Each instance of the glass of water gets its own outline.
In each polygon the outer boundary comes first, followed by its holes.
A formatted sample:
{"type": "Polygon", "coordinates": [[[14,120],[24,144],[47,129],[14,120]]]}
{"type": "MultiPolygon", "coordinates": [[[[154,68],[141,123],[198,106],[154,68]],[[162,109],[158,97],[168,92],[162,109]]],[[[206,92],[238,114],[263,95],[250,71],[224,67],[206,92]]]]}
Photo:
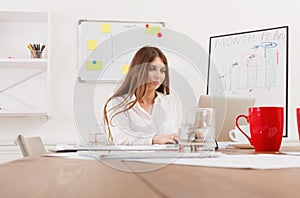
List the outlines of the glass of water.
{"type": "Polygon", "coordinates": [[[183,118],[181,126],[179,130],[179,152],[195,152],[210,151],[214,151],[215,147],[215,112],[213,108],[188,108],[183,111],[183,118]]]}

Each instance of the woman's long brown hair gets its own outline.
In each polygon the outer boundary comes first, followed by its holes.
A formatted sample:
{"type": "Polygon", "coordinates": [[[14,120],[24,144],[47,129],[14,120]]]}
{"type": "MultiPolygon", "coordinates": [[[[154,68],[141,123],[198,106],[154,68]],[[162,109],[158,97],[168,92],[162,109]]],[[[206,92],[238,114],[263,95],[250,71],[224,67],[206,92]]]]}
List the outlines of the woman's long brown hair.
{"type": "Polygon", "coordinates": [[[165,66],[166,70],[165,74],[165,78],[161,85],[156,91],[163,93],[167,95],[170,93],[169,86],[169,71],[166,57],[159,48],[149,46],[145,46],[138,50],[135,55],[130,64],[129,69],[124,81],[114,94],[108,99],[104,106],[104,122],[107,126],[107,131],[110,142],[114,142],[111,133],[110,127],[112,119],[117,115],[130,109],[144,96],[146,89],[146,85],[148,77],[149,65],[158,56],[163,62],[165,66]],[[119,104],[115,106],[108,110],[107,109],[107,105],[113,98],[121,96],[125,96],[124,100],[119,104]],[[124,106],[124,109],[117,112],[112,115],[110,119],[108,117],[108,112],[113,111],[124,106]],[[135,100],[128,102],[135,94],[135,100]]]}

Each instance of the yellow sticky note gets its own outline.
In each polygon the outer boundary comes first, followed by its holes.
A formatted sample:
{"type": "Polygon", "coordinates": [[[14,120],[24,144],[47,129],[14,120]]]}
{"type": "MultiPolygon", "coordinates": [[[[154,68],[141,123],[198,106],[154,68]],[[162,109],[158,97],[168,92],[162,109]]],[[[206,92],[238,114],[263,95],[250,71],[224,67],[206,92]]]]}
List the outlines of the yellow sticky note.
{"type": "Polygon", "coordinates": [[[86,70],[89,71],[99,71],[103,69],[103,66],[102,61],[97,61],[93,60],[95,61],[87,61],[86,64],[86,70]]]}
{"type": "Polygon", "coordinates": [[[161,27],[159,26],[148,26],[150,27],[146,28],[146,34],[156,34],[160,32],[161,32],[161,27]]]}
{"type": "Polygon", "coordinates": [[[127,64],[123,64],[122,67],[122,73],[123,75],[128,73],[129,67],[129,65],[127,64]]]}
{"type": "Polygon", "coordinates": [[[88,50],[95,50],[96,49],[98,44],[97,45],[97,40],[88,40],[88,50]]]}
{"type": "Polygon", "coordinates": [[[111,32],[111,28],[110,24],[101,24],[101,32],[104,33],[110,33],[111,32]]]}

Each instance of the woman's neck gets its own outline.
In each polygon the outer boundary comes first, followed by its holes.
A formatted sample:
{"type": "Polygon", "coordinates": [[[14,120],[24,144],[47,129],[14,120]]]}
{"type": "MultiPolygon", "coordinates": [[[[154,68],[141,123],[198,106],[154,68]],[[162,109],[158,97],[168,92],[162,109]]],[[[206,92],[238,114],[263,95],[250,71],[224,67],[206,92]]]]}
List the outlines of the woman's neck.
{"type": "Polygon", "coordinates": [[[148,92],[148,93],[146,92],[144,96],[139,100],[140,103],[151,104],[155,103],[154,102],[154,100],[156,96],[156,92],[155,91],[153,92],[148,92]]]}
{"type": "Polygon", "coordinates": [[[148,93],[150,92],[147,93],[147,91],[144,96],[138,101],[141,107],[145,109],[148,113],[151,113],[152,108],[154,101],[154,100],[156,96],[156,92],[155,91],[153,92],[148,93]]]}

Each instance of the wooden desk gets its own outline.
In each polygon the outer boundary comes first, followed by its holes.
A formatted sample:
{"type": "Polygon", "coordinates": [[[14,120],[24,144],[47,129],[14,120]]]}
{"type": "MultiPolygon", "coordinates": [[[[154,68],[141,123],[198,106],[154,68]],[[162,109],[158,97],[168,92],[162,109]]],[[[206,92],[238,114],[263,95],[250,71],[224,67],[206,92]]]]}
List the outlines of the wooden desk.
{"type": "MultiPolygon", "coordinates": [[[[190,166],[168,165],[155,170],[147,172],[135,173],[118,170],[95,160],[87,160],[69,159],[49,157],[43,157],[39,158],[26,158],[8,163],[0,166],[0,197],[40,197],[44,198],[51,197],[137,197],[216,197],[220,198],[227,197],[244,197],[242,198],[253,197],[299,197],[300,193],[299,182],[300,184],[300,169],[257,170],[247,169],[237,169],[215,168],[190,166]]],[[[145,168],[149,170],[153,165],[145,163],[112,161],[116,167],[127,169],[145,168]]],[[[234,150],[225,150],[225,152],[238,152],[234,150]]],[[[251,150],[243,150],[243,152],[254,152],[251,150]]]]}

